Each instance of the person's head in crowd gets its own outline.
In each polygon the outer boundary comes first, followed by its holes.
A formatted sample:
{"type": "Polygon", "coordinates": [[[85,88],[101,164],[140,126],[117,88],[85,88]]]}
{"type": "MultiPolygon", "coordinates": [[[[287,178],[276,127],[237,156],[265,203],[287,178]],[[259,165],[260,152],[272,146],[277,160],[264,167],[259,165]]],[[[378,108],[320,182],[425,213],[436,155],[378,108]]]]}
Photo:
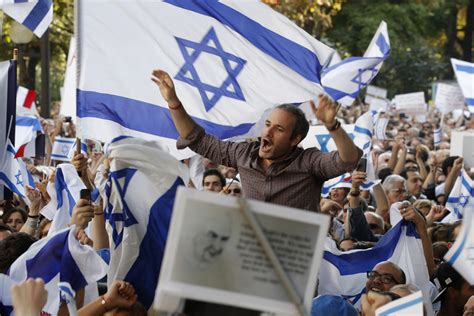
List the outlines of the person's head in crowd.
{"type": "Polygon", "coordinates": [[[380,154],[377,159],[377,167],[378,171],[388,167],[388,163],[390,159],[391,153],[392,152],[384,152],[380,154]]]}
{"type": "Polygon", "coordinates": [[[460,156],[449,156],[443,161],[442,166],[442,170],[444,175],[447,176],[451,170],[454,164],[454,161],[460,156]]]}
{"type": "Polygon", "coordinates": [[[433,201],[428,199],[419,199],[414,202],[413,205],[416,209],[420,210],[421,213],[426,217],[433,206],[437,204],[433,201]]]}
{"type": "Polygon", "coordinates": [[[232,196],[241,196],[242,194],[242,190],[240,182],[238,180],[234,180],[230,182],[229,183],[229,184],[225,186],[224,190],[223,191],[224,194],[232,196]]]}
{"type": "Polygon", "coordinates": [[[377,264],[371,271],[367,272],[366,292],[370,291],[381,292],[386,292],[390,290],[393,286],[400,284],[406,284],[406,277],[404,272],[399,266],[394,263],[388,261],[384,261],[377,264]]]}
{"type": "Polygon", "coordinates": [[[341,251],[347,251],[355,249],[355,244],[357,243],[357,239],[349,237],[339,240],[338,247],[341,251]]]}
{"type": "Polygon", "coordinates": [[[416,157],[415,156],[415,150],[413,148],[409,147],[407,151],[406,160],[409,161],[415,161],[416,157]]]}
{"type": "Polygon", "coordinates": [[[349,188],[341,187],[334,187],[336,188],[332,188],[330,192],[330,199],[335,202],[342,206],[344,206],[345,202],[346,202],[346,198],[348,194],[350,189],[349,188]]]}
{"type": "Polygon", "coordinates": [[[447,159],[449,157],[450,153],[449,149],[439,149],[435,151],[436,162],[437,161],[441,163],[447,159]]]}
{"type": "Polygon", "coordinates": [[[463,221],[461,220],[455,221],[457,222],[452,223],[453,231],[453,236],[452,234],[453,240],[456,240],[459,235],[459,234],[461,230],[463,221]]]}
{"type": "Polygon", "coordinates": [[[397,135],[397,136],[404,137],[408,136],[407,135],[407,130],[404,128],[400,128],[399,130],[398,128],[397,135]]]}
{"type": "Polygon", "coordinates": [[[431,228],[430,233],[432,243],[438,242],[439,241],[443,241],[449,243],[447,244],[454,242],[454,226],[451,224],[442,223],[444,224],[438,224],[435,226],[431,228]]]}
{"type": "Polygon", "coordinates": [[[38,227],[38,235],[39,239],[41,239],[47,236],[48,233],[51,226],[51,220],[50,220],[46,218],[42,219],[38,227]]]}
{"type": "Polygon", "coordinates": [[[224,177],[218,169],[209,169],[204,172],[203,177],[202,183],[203,187],[203,191],[220,192],[224,187],[226,183],[226,181],[224,177]]]}
{"type": "Polygon", "coordinates": [[[383,218],[378,214],[374,212],[368,211],[367,210],[364,214],[365,217],[370,229],[374,235],[383,235],[385,231],[384,222],[383,218]]]}
{"type": "Polygon", "coordinates": [[[418,171],[409,171],[405,169],[405,170],[402,171],[401,176],[407,180],[406,182],[406,186],[407,192],[411,195],[417,197],[415,198],[419,198],[422,192],[423,180],[421,176],[418,171]]]}
{"type": "Polygon", "coordinates": [[[407,171],[419,171],[419,167],[416,161],[409,159],[411,160],[406,160],[404,168],[407,171]]]}
{"type": "Polygon", "coordinates": [[[299,108],[291,104],[283,104],[276,107],[269,115],[262,130],[260,143],[259,154],[260,158],[269,160],[271,161],[280,159],[286,156],[293,151],[296,147],[306,136],[309,129],[309,124],[303,111],[299,108]]]}
{"type": "Polygon", "coordinates": [[[443,241],[437,241],[439,242],[434,242],[432,245],[434,261],[435,263],[435,274],[439,266],[444,260],[445,259],[443,259],[445,255],[449,250],[449,246],[447,242],[443,241]]]}
{"type": "Polygon", "coordinates": [[[438,268],[434,282],[438,289],[439,293],[433,302],[441,301],[441,308],[437,316],[454,315],[463,315],[464,306],[472,295],[474,295],[474,286],[471,286],[448,262],[444,262],[438,268]]]}
{"type": "Polygon", "coordinates": [[[341,205],[336,202],[331,200],[331,199],[330,199],[325,198],[321,199],[320,204],[321,213],[328,215],[332,218],[336,217],[343,208],[341,205]]]}
{"type": "Polygon", "coordinates": [[[312,303],[311,312],[310,316],[318,316],[322,315],[329,316],[357,316],[358,314],[357,310],[352,304],[342,297],[337,295],[321,295],[313,299],[312,303]]]}
{"type": "Polygon", "coordinates": [[[0,223],[0,241],[4,239],[13,233],[13,231],[11,227],[2,223],[0,223]]]}
{"type": "Polygon", "coordinates": [[[224,177],[228,179],[232,179],[236,177],[237,173],[237,171],[235,168],[229,167],[223,165],[219,165],[218,169],[224,177]]]}
{"type": "Polygon", "coordinates": [[[378,171],[378,177],[381,181],[382,182],[389,176],[393,174],[393,170],[391,168],[387,167],[383,168],[378,171]]]}
{"type": "Polygon", "coordinates": [[[38,239],[28,234],[24,233],[14,233],[0,241],[0,273],[5,273],[10,267],[13,262],[25,252],[26,252],[31,245],[38,239]]]}
{"type": "Polygon", "coordinates": [[[26,221],[28,216],[25,210],[24,210],[20,208],[12,208],[7,210],[3,212],[2,219],[3,223],[7,225],[11,228],[16,232],[20,231],[20,230],[26,221]]]}
{"type": "Polygon", "coordinates": [[[402,177],[398,175],[391,175],[386,177],[382,184],[382,185],[387,196],[390,204],[403,201],[406,197],[406,180],[402,177]]]}
{"type": "Polygon", "coordinates": [[[390,292],[394,293],[400,296],[400,297],[404,297],[415,293],[419,291],[420,289],[416,286],[412,284],[401,284],[393,286],[390,290],[390,292]]]}

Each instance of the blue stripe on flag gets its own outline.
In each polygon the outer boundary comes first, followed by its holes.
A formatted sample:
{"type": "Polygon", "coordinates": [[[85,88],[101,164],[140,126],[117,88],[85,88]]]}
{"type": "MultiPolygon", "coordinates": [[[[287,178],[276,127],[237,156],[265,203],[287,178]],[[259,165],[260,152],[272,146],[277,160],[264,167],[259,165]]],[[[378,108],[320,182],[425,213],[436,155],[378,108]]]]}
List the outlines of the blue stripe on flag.
{"type": "Polygon", "coordinates": [[[0,173],[0,181],[3,181],[10,191],[11,191],[22,197],[24,197],[24,195],[17,189],[16,185],[14,185],[6,175],[5,173],[1,172],[0,173]]]}
{"type": "Polygon", "coordinates": [[[392,255],[398,243],[404,226],[407,228],[406,235],[420,238],[412,222],[407,222],[402,220],[385,234],[378,242],[376,246],[366,251],[361,251],[347,254],[335,255],[328,251],[324,251],[323,258],[335,266],[339,271],[341,275],[351,275],[360,273],[364,273],[371,270],[379,262],[388,260],[392,255]]]}
{"type": "Polygon", "coordinates": [[[74,144],[75,142],[75,140],[59,139],[55,139],[55,142],[62,143],[70,144],[74,144]]]}
{"type": "Polygon", "coordinates": [[[369,129],[365,128],[355,125],[354,128],[354,132],[356,132],[367,135],[368,137],[372,138],[372,133],[369,129]]]}
{"type": "Polygon", "coordinates": [[[390,54],[390,46],[387,42],[383,34],[380,34],[376,42],[377,45],[383,54],[386,56],[390,54]]]}
{"type": "Polygon", "coordinates": [[[474,66],[467,65],[463,65],[457,64],[455,66],[457,71],[459,71],[474,74],[474,66]]]}
{"type": "Polygon", "coordinates": [[[66,192],[69,203],[69,214],[72,214],[73,207],[74,207],[76,203],[65,181],[63,171],[61,168],[57,168],[57,170],[55,180],[55,187],[57,196],[58,204],[58,210],[62,207],[64,202],[63,199],[62,191],[65,190],[66,192]]]}
{"type": "Polygon", "coordinates": [[[474,105],[474,98],[465,98],[465,101],[468,106],[470,106],[474,105]]]}
{"type": "MultiPolygon", "coordinates": [[[[123,97],[113,95],[94,92],[77,90],[77,101],[78,99],[77,114],[79,118],[95,118],[108,120],[116,123],[129,129],[163,137],[177,139],[179,135],[175,127],[168,109],[163,107],[140,101],[123,97]]],[[[209,133],[221,139],[225,139],[244,134],[249,131],[254,124],[247,123],[236,126],[230,126],[222,125],[201,119],[193,117],[194,121],[205,129],[209,133]]]]}
{"type": "Polygon", "coordinates": [[[452,256],[448,261],[449,264],[452,265],[455,263],[465,246],[466,241],[469,236],[469,233],[467,229],[459,246],[456,250],[452,256]]]}
{"type": "Polygon", "coordinates": [[[285,65],[306,79],[319,84],[320,82],[320,71],[322,67],[316,54],[310,50],[264,27],[260,24],[232,8],[225,5],[217,1],[200,1],[178,0],[165,0],[166,3],[213,18],[237,32],[261,51],[285,65]]]}
{"type": "Polygon", "coordinates": [[[137,259],[124,279],[134,286],[140,302],[148,309],[151,305],[153,301],[165,248],[175,198],[177,187],[185,184],[179,177],[166,193],[159,198],[151,208],[147,231],[140,245],[140,251],[137,259]]]}
{"type": "Polygon", "coordinates": [[[42,130],[41,125],[38,119],[36,118],[29,117],[17,116],[16,119],[16,125],[19,126],[31,126],[33,127],[35,131],[40,131],[42,130]]]}
{"type": "Polygon", "coordinates": [[[34,7],[27,17],[25,19],[22,24],[29,28],[32,31],[36,29],[37,27],[48,13],[52,5],[52,0],[39,0],[34,7]]]}
{"type": "Polygon", "coordinates": [[[68,239],[66,242],[63,252],[62,260],[61,261],[60,282],[65,282],[69,283],[72,289],[76,291],[84,287],[88,284],[84,277],[83,273],[77,265],[71,253],[69,246],[68,239]]]}
{"type": "Polygon", "coordinates": [[[421,297],[419,297],[412,300],[398,306],[388,309],[385,311],[380,313],[379,316],[384,316],[395,315],[395,312],[400,311],[404,309],[423,302],[423,298],[421,297]]]}
{"type": "Polygon", "coordinates": [[[12,154],[13,155],[12,160],[13,158],[16,154],[14,147],[9,144],[8,143],[6,150],[12,154]]]}

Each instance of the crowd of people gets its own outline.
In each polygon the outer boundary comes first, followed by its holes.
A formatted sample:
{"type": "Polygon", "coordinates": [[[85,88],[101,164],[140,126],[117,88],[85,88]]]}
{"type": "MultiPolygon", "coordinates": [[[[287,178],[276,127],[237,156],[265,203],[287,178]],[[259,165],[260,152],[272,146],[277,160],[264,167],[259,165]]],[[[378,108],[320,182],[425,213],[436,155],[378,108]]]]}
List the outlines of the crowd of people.
{"type": "MultiPolygon", "coordinates": [[[[194,176],[188,185],[199,190],[234,196],[241,196],[325,214],[331,217],[331,225],[328,233],[342,252],[372,248],[395,224],[393,214],[398,212],[400,218],[413,223],[422,242],[427,271],[433,283],[432,302],[436,315],[474,315],[474,288],[454,268],[444,261],[444,256],[459,236],[462,220],[446,222],[442,220],[451,213],[444,207],[462,168],[473,178],[474,166],[466,166],[462,157],[450,156],[450,138],[452,130],[468,130],[474,128],[474,115],[454,117],[450,114],[441,116],[432,106],[423,121],[388,108],[384,115],[389,119],[386,141],[373,138],[371,158],[379,183],[365,191],[361,186],[367,179],[367,168],[360,168],[361,152],[340,125],[354,123],[355,119],[368,110],[370,106],[359,102],[350,107],[341,109],[326,97],[320,97],[317,105],[312,102],[311,106],[319,124],[325,125],[335,142],[338,150],[325,154],[315,148],[303,149],[299,145],[308,132],[309,123],[302,111],[293,105],[279,105],[268,116],[259,139],[237,143],[219,140],[208,134],[188,116],[175,91],[171,78],[162,70],[153,71],[154,79],[168,105],[180,137],[177,142],[179,148],[189,147],[198,154],[201,173],[194,176]],[[321,197],[321,189],[325,181],[345,173],[352,173],[349,185],[334,186],[327,197],[321,197]],[[433,131],[442,126],[442,142],[434,147],[433,131]]],[[[17,196],[1,201],[0,246],[0,273],[6,273],[12,264],[36,241],[47,236],[52,221],[40,214],[51,198],[47,191],[48,184],[54,183],[56,162],[49,157],[54,139],[59,136],[76,137],[73,122],[65,123],[55,106],[49,119],[41,119],[47,140],[46,158],[24,159],[35,180],[35,187],[26,187],[29,205],[17,196]]],[[[311,315],[374,315],[377,308],[387,303],[418,291],[417,286],[408,282],[404,271],[396,263],[383,261],[367,272],[366,294],[358,311],[348,300],[336,295],[315,295],[311,315]]],[[[101,296],[85,305],[78,292],[76,299],[79,315],[147,315],[131,284],[117,279],[107,290],[102,283],[101,296]]],[[[82,244],[93,246],[106,261],[109,244],[101,202],[92,204],[86,199],[80,199],[73,209],[70,224],[78,228],[76,235],[82,244]],[[93,225],[92,236],[87,236],[83,230],[89,225],[93,225]]],[[[46,300],[43,280],[29,280],[11,289],[14,307],[18,315],[38,315],[46,300]]],[[[103,146],[91,140],[88,144],[88,155],[77,153],[71,161],[86,186],[93,191],[95,176],[99,171],[107,175],[108,159],[102,150],[103,146]]],[[[191,315],[212,315],[216,309],[189,304],[183,313],[191,315]]],[[[60,310],[61,315],[68,314],[64,303],[60,310]]],[[[239,311],[239,315],[253,314],[251,311],[239,311]]],[[[182,161],[189,165],[191,160],[182,161]]]]}

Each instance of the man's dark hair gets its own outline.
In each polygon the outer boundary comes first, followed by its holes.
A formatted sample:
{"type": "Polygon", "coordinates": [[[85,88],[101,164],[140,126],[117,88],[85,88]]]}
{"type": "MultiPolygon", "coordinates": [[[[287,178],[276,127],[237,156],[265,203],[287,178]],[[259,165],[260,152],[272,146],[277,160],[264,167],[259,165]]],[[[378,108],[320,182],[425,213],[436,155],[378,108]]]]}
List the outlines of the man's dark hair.
{"type": "Polygon", "coordinates": [[[4,239],[0,241],[0,254],[1,252],[0,261],[0,273],[6,273],[15,260],[28,250],[28,249],[33,243],[37,241],[36,238],[28,234],[19,232],[21,233],[14,233],[10,235],[4,239]]]}
{"type": "Polygon", "coordinates": [[[24,209],[17,207],[13,208],[11,208],[5,211],[4,212],[2,216],[2,222],[6,224],[11,214],[16,213],[20,213],[24,222],[26,222],[28,214],[27,213],[24,209]]]}
{"type": "Polygon", "coordinates": [[[306,136],[308,132],[309,128],[309,123],[303,111],[298,107],[292,104],[281,104],[276,107],[276,109],[281,109],[291,114],[295,117],[296,121],[291,135],[291,139],[294,139],[297,135],[301,135],[301,140],[303,140],[306,136]]]}
{"type": "Polygon", "coordinates": [[[4,231],[8,231],[12,233],[13,233],[13,232],[12,228],[5,224],[1,223],[0,224],[0,232],[4,231]]]}
{"type": "Polygon", "coordinates": [[[224,187],[226,183],[226,179],[218,169],[214,169],[212,168],[207,170],[206,170],[203,175],[203,177],[202,184],[204,185],[205,178],[208,176],[215,176],[219,177],[221,184],[222,187],[224,187]]]}
{"type": "Polygon", "coordinates": [[[406,284],[406,277],[405,273],[402,268],[399,267],[401,274],[401,284],[406,284]]]}
{"type": "Polygon", "coordinates": [[[460,156],[450,156],[444,160],[442,164],[442,170],[444,175],[447,176],[448,176],[448,168],[450,168],[453,166],[454,162],[460,156]]]}
{"type": "Polygon", "coordinates": [[[381,181],[382,183],[385,179],[385,178],[393,174],[393,170],[391,168],[387,167],[385,168],[380,169],[378,173],[378,177],[381,181]]]}

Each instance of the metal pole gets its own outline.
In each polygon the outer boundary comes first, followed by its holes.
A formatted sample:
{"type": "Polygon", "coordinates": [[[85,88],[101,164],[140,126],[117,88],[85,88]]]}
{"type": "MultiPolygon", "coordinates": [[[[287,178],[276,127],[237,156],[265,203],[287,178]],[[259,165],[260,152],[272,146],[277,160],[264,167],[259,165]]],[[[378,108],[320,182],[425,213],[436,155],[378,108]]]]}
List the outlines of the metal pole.
{"type": "Polygon", "coordinates": [[[42,37],[40,41],[41,61],[41,111],[40,115],[44,118],[50,118],[50,56],[50,51],[49,30],[47,30],[42,37]]]}

